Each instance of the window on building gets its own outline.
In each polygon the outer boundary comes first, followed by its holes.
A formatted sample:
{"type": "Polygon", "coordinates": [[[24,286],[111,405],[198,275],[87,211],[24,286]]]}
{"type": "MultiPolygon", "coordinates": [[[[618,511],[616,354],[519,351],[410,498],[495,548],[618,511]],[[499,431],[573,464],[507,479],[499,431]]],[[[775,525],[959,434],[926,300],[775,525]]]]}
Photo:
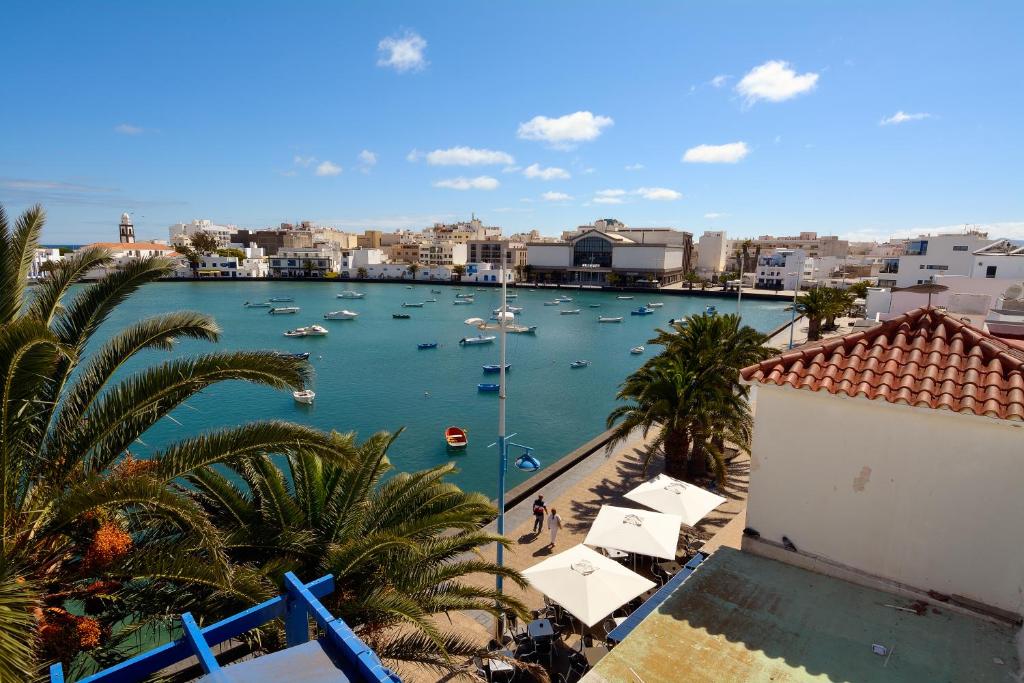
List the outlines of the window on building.
{"type": "Polygon", "coordinates": [[[917,240],[908,242],[906,247],[905,254],[911,256],[922,256],[927,255],[928,240],[917,240]]]}
{"type": "Polygon", "coordinates": [[[997,269],[997,266],[987,266],[985,277],[988,278],[995,278],[997,269]]]}
{"type": "Polygon", "coordinates": [[[612,261],[612,245],[605,239],[596,236],[592,236],[579,240],[574,246],[574,266],[582,266],[611,267],[612,261]]]}
{"type": "Polygon", "coordinates": [[[953,247],[953,251],[966,251],[968,250],[968,246],[964,245],[956,245],[954,246],[953,247]]]}

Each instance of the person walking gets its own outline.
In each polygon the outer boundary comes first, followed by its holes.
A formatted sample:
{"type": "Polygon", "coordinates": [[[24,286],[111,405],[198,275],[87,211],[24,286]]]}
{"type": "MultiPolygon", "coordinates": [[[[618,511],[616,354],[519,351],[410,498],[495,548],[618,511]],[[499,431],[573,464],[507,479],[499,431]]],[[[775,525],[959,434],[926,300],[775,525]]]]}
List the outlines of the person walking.
{"type": "Polygon", "coordinates": [[[552,508],[548,520],[548,526],[550,534],[550,540],[549,547],[553,548],[556,543],[556,537],[558,532],[562,526],[562,519],[557,513],[556,509],[552,508]]]}
{"type": "Polygon", "coordinates": [[[533,513],[535,518],[533,532],[535,535],[539,535],[543,528],[544,518],[547,512],[547,507],[544,501],[544,497],[541,493],[533,503],[533,513]]]}

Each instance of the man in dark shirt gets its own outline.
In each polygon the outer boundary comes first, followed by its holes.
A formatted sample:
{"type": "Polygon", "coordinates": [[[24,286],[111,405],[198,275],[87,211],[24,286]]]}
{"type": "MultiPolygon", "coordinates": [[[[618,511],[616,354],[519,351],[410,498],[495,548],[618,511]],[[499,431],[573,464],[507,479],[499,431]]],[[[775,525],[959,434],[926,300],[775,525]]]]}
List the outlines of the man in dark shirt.
{"type": "Polygon", "coordinates": [[[543,527],[544,518],[547,512],[547,508],[542,494],[541,493],[533,503],[533,512],[535,519],[533,530],[534,534],[538,534],[542,531],[543,527]]]}

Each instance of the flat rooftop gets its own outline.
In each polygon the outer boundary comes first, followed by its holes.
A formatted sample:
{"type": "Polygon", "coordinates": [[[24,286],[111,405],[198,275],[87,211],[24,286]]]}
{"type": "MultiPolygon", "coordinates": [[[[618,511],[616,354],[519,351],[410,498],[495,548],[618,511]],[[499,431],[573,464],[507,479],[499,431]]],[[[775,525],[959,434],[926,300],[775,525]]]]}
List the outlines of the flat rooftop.
{"type": "Polygon", "coordinates": [[[1016,629],[933,606],[917,605],[903,598],[737,550],[720,547],[659,608],[647,617],[583,679],[585,683],[651,683],[689,681],[881,681],[892,682],[947,681],[1007,682],[1020,668],[1015,641],[1016,629]],[[873,643],[887,647],[887,657],[872,653],[873,643]]]}

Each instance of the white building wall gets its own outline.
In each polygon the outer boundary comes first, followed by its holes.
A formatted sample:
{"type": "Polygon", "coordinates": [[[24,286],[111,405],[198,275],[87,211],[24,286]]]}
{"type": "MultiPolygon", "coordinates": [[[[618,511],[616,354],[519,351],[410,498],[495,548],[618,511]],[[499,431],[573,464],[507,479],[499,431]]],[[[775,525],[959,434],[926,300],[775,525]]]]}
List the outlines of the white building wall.
{"type": "Polygon", "coordinates": [[[619,270],[662,270],[681,267],[682,261],[682,250],[661,246],[613,246],[612,255],[612,268],[619,270]],[[671,260],[670,253],[678,256],[675,266],[668,265],[671,260]]]}
{"type": "Polygon", "coordinates": [[[527,264],[538,267],[568,267],[572,265],[572,246],[564,244],[539,245],[535,244],[529,244],[527,248],[527,264]]]}
{"type": "Polygon", "coordinates": [[[899,257],[899,273],[885,278],[895,278],[897,287],[906,287],[921,283],[932,282],[934,277],[955,275],[968,276],[972,274],[976,258],[973,252],[995,241],[972,234],[962,235],[935,235],[923,236],[908,240],[906,249],[909,251],[923,241],[927,241],[927,249],[924,255],[905,254],[899,257]]]}
{"type": "Polygon", "coordinates": [[[1007,255],[985,254],[975,254],[972,266],[974,278],[989,278],[988,273],[992,272],[994,278],[1024,280],[1024,254],[1007,255]]]}
{"type": "Polygon", "coordinates": [[[727,238],[725,231],[705,231],[699,239],[698,244],[697,270],[710,273],[719,273],[725,271],[727,238]]]}
{"type": "Polygon", "coordinates": [[[1024,546],[1021,523],[1024,518],[1024,468],[1022,464],[1024,424],[862,399],[846,399],[818,392],[758,385],[746,524],[770,541],[779,542],[785,534],[800,551],[818,555],[856,569],[919,589],[959,595],[1019,614],[1024,613],[1024,546]]]}
{"type": "Polygon", "coordinates": [[[60,261],[62,257],[58,248],[36,248],[30,266],[28,276],[29,280],[36,280],[46,275],[43,269],[43,265],[48,262],[56,263],[60,261]]]}

